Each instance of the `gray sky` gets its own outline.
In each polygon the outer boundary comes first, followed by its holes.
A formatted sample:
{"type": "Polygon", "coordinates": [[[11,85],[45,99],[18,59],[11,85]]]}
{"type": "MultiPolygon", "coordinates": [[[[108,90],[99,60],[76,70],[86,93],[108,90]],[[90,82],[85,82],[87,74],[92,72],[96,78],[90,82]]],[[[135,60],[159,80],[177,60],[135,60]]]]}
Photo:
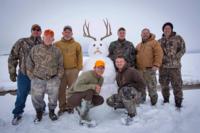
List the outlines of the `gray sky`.
{"type": "Polygon", "coordinates": [[[85,19],[89,22],[91,26],[90,29],[92,34],[97,37],[103,36],[105,32],[105,28],[101,19],[108,18],[112,28],[113,35],[107,39],[107,43],[118,38],[116,32],[118,28],[122,26],[127,29],[127,39],[133,42],[135,46],[141,40],[140,35],[141,30],[146,27],[150,29],[156,35],[156,39],[160,38],[162,34],[161,26],[166,22],[171,21],[174,25],[174,30],[184,38],[186,45],[188,51],[196,50],[200,50],[200,47],[198,43],[200,18],[199,16],[200,8],[200,0],[127,0],[0,0],[0,15],[1,19],[0,24],[0,51],[5,50],[9,50],[16,41],[20,38],[30,36],[30,29],[31,25],[37,23],[41,25],[43,30],[47,28],[52,28],[55,32],[55,39],[57,40],[61,38],[61,33],[64,25],[72,25],[75,39],[80,42],[86,51],[88,45],[87,43],[89,40],[83,37],[82,27],[85,19]]]}

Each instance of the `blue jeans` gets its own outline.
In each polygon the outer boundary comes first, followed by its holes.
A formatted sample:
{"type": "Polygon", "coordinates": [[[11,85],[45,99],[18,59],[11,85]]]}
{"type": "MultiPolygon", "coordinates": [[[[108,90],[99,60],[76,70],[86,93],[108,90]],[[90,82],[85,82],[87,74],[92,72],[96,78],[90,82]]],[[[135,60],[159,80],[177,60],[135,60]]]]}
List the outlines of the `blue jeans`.
{"type": "Polygon", "coordinates": [[[11,112],[15,115],[13,116],[16,116],[23,113],[24,112],[25,104],[26,100],[30,90],[31,86],[31,82],[27,75],[25,75],[22,73],[20,71],[17,77],[17,95],[16,99],[15,106],[14,110],[11,112]]]}

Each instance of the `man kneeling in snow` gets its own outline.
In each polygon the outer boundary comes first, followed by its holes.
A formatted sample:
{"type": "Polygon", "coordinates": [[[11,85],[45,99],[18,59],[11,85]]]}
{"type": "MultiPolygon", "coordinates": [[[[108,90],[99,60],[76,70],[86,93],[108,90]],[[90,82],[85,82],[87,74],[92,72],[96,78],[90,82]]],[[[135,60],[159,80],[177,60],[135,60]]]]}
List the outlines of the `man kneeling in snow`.
{"type": "Polygon", "coordinates": [[[89,112],[90,108],[103,104],[104,100],[102,96],[99,95],[101,88],[101,87],[103,83],[103,79],[102,75],[104,72],[105,67],[105,63],[101,60],[98,60],[95,62],[94,69],[89,71],[84,72],[79,76],[77,80],[72,86],[70,89],[69,94],[68,103],[72,108],[76,108],[77,111],[80,117],[80,124],[85,124],[89,126],[94,126],[96,125],[95,121],[91,120],[89,116],[89,112]]]}
{"type": "MultiPolygon", "coordinates": [[[[126,119],[122,121],[125,122],[131,121],[132,119],[136,114],[136,104],[140,103],[141,99],[141,92],[142,90],[145,86],[144,80],[143,79],[137,70],[132,67],[128,67],[127,63],[124,57],[122,56],[118,56],[115,60],[115,64],[117,69],[117,73],[116,80],[119,87],[118,92],[118,93],[113,95],[107,99],[107,104],[110,106],[116,108],[114,109],[120,108],[124,108],[127,110],[128,114],[127,118],[124,118],[126,119]]],[[[127,124],[129,123],[125,123],[127,124]]]]}

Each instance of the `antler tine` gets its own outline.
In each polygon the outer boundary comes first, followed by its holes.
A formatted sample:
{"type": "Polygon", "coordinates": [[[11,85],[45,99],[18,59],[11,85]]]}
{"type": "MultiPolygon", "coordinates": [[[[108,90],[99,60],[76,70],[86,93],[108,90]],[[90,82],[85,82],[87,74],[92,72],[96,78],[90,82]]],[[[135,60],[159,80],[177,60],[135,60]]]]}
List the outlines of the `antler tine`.
{"type": "Polygon", "coordinates": [[[113,33],[111,33],[111,29],[110,22],[109,24],[107,17],[105,22],[104,20],[105,24],[106,22],[106,27],[107,31],[106,29],[106,35],[111,34],[113,33]]]}
{"type": "Polygon", "coordinates": [[[111,30],[111,26],[109,22],[109,30],[110,28],[109,32],[110,30],[109,34],[113,35],[112,34],[111,30]]]}
{"type": "Polygon", "coordinates": [[[108,33],[108,23],[106,18],[106,22],[104,19],[103,21],[106,28],[106,36],[108,33]]]}
{"type": "Polygon", "coordinates": [[[87,32],[90,37],[89,26],[89,22],[86,26],[87,32]]]}
{"type": "Polygon", "coordinates": [[[85,22],[83,26],[83,35],[85,38],[86,34],[85,29],[86,21],[85,19],[85,22]]]}
{"type": "Polygon", "coordinates": [[[101,38],[101,40],[106,39],[104,38],[108,37],[112,35],[110,23],[108,21],[106,17],[106,20],[103,20],[104,24],[106,28],[106,35],[101,38]]]}
{"type": "Polygon", "coordinates": [[[108,30],[109,34],[111,34],[112,36],[111,27],[110,22],[109,24],[107,17],[106,20],[108,24],[108,30]]]}
{"type": "Polygon", "coordinates": [[[90,35],[89,28],[89,22],[88,25],[85,19],[85,22],[83,26],[83,36],[86,37],[93,39],[95,42],[96,40],[96,38],[90,35]],[[85,27],[86,29],[88,31],[85,31],[85,27]]]}

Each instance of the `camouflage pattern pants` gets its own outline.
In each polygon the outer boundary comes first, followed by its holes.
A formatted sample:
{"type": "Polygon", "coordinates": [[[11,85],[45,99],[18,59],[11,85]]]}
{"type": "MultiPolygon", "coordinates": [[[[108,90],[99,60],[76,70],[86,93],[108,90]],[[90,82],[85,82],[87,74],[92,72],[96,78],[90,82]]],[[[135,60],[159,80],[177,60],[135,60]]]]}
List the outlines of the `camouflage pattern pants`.
{"type": "MultiPolygon", "coordinates": [[[[156,85],[157,87],[156,71],[155,71],[151,69],[147,69],[145,70],[139,70],[139,71],[142,75],[144,79],[147,86],[148,91],[151,101],[151,103],[156,103],[158,98],[157,90],[156,85]]],[[[146,98],[146,89],[145,87],[143,91],[142,89],[142,97],[145,102],[146,98]]]]}
{"type": "Polygon", "coordinates": [[[67,103],[66,98],[67,100],[67,93],[69,92],[67,92],[72,85],[76,80],[78,76],[79,70],[77,69],[69,69],[64,71],[64,75],[61,81],[61,83],[59,89],[59,96],[58,98],[59,102],[59,106],[60,110],[65,110],[66,106],[67,108],[67,103]]]}
{"type": "Polygon", "coordinates": [[[45,93],[49,94],[48,95],[48,102],[49,100],[48,106],[50,110],[55,109],[57,105],[58,94],[58,90],[60,83],[60,79],[57,77],[55,77],[49,80],[43,80],[36,78],[32,79],[31,82],[31,96],[33,105],[37,112],[39,110],[43,110],[43,109],[45,105],[44,100],[43,101],[45,93]]]}
{"type": "Polygon", "coordinates": [[[136,116],[137,111],[136,113],[136,104],[138,104],[140,100],[140,93],[138,93],[138,91],[133,87],[127,87],[125,86],[120,89],[118,94],[115,94],[108,98],[106,102],[107,102],[108,105],[115,108],[115,109],[120,108],[124,108],[129,112],[127,113],[134,116],[135,114],[136,116]]]}
{"type": "Polygon", "coordinates": [[[159,80],[162,90],[162,94],[164,98],[165,99],[169,99],[170,93],[170,89],[169,84],[171,83],[173,89],[174,97],[175,95],[175,100],[182,100],[183,96],[182,87],[183,82],[182,84],[181,69],[179,68],[160,68],[159,73],[159,80]]]}

